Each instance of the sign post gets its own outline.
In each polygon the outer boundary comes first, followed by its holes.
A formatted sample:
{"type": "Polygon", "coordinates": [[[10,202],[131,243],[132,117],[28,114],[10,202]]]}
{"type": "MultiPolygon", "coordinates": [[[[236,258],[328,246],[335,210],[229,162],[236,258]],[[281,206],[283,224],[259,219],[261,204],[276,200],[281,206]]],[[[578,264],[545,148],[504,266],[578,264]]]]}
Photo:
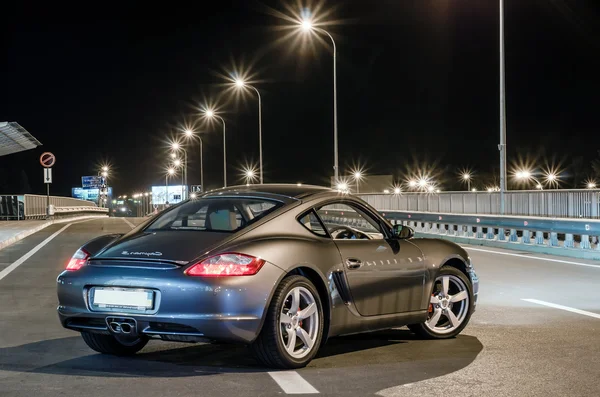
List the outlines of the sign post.
{"type": "Polygon", "coordinates": [[[51,216],[50,215],[50,206],[49,191],[49,187],[52,182],[52,169],[51,167],[55,164],[56,160],[55,156],[49,152],[44,152],[40,157],[39,161],[44,168],[44,182],[47,187],[47,198],[46,202],[47,212],[47,217],[51,216]]]}

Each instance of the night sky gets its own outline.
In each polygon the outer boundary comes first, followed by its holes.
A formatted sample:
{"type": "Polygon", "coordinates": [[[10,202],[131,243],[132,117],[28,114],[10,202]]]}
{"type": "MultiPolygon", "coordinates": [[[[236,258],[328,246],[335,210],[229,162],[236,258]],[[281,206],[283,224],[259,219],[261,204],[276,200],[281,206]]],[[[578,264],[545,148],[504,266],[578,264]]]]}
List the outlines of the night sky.
{"type": "MultiPolygon", "coordinates": [[[[130,4],[122,1],[116,8],[59,9],[54,2],[2,12],[0,121],[17,121],[44,144],[37,149],[0,158],[0,193],[45,193],[38,157],[45,150],[57,155],[51,194],[69,196],[71,187],[80,186],[81,176],[96,174],[99,163],[111,163],[111,182],[117,194],[128,194],[165,182],[166,138],[178,135],[177,124],[197,119],[195,108],[208,101],[218,104],[227,124],[228,184],[241,182],[241,167],[258,161],[257,100],[250,93],[240,100],[225,94],[223,74],[245,64],[262,96],[265,182],[297,182],[326,184],[333,171],[332,55],[329,48],[314,40],[314,51],[290,40],[278,42],[287,32],[276,27],[289,24],[272,10],[289,13],[283,1],[203,1],[177,7],[172,2],[130,4]]],[[[469,166],[482,178],[497,168],[499,131],[498,1],[361,0],[323,3],[321,10],[330,12],[328,19],[337,22],[325,28],[334,36],[338,49],[338,96],[340,166],[342,175],[355,165],[365,166],[365,173],[402,175],[410,168],[434,166],[445,190],[457,184],[456,170],[469,166]]],[[[541,166],[547,162],[568,167],[576,157],[583,156],[582,174],[591,175],[590,162],[599,155],[600,7],[597,0],[506,0],[506,53],[507,139],[509,164],[522,159],[541,166]]],[[[208,189],[222,186],[222,137],[220,124],[203,125],[205,180],[208,189]]],[[[197,143],[190,150],[189,183],[200,183],[197,143]]],[[[295,0],[288,7],[301,11],[295,0]]]]}

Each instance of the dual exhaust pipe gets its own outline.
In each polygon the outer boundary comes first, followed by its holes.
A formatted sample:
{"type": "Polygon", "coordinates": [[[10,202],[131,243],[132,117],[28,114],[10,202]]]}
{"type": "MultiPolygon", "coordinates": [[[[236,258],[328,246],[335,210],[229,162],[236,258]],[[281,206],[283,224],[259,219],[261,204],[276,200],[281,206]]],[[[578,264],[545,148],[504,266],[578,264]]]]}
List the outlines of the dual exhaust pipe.
{"type": "Polygon", "coordinates": [[[116,334],[127,335],[137,335],[137,329],[136,320],[132,318],[123,318],[107,317],[106,322],[108,326],[110,331],[116,334]]]}

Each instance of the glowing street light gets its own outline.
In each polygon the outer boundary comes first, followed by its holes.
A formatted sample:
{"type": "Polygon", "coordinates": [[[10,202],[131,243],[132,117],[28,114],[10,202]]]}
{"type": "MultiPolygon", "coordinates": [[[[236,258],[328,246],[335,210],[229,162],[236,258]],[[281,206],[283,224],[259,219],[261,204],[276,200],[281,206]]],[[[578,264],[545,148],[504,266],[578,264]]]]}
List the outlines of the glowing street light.
{"type": "Polygon", "coordinates": [[[408,184],[409,186],[409,187],[413,188],[417,186],[417,184],[418,184],[416,180],[409,180],[408,184]]]}
{"type": "Polygon", "coordinates": [[[587,188],[590,189],[595,189],[597,185],[596,184],[595,182],[591,181],[587,183],[587,188]]]}
{"type": "Polygon", "coordinates": [[[175,173],[175,169],[173,168],[169,168],[168,171],[168,175],[173,176],[175,173]]]}
{"type": "Polygon", "coordinates": [[[359,192],[359,181],[362,179],[363,175],[362,171],[360,170],[356,170],[352,172],[352,178],[355,180],[356,184],[356,190],[358,194],[359,192]]]}
{"type": "Polygon", "coordinates": [[[108,166],[103,166],[102,169],[103,172],[108,172],[109,169],[108,166]]]}
{"type": "Polygon", "coordinates": [[[226,125],[225,121],[222,117],[218,115],[211,109],[207,109],[204,113],[206,117],[210,119],[215,118],[219,119],[222,122],[223,126],[223,159],[224,179],[224,187],[227,187],[227,178],[226,155],[226,125]]]}
{"type": "Polygon", "coordinates": [[[467,190],[471,190],[471,183],[472,177],[471,173],[467,172],[463,172],[461,176],[463,181],[467,183],[467,190]]]}
{"type": "Polygon", "coordinates": [[[255,91],[257,95],[258,99],[258,109],[259,131],[259,163],[260,179],[260,183],[263,184],[263,172],[262,149],[262,101],[260,93],[257,88],[253,86],[248,84],[242,78],[238,78],[235,80],[235,84],[238,89],[248,88],[255,91]]]}
{"type": "Polygon", "coordinates": [[[333,47],[333,84],[334,128],[334,178],[337,182],[339,176],[338,157],[338,127],[337,104],[337,65],[336,45],[335,41],[329,32],[319,27],[315,27],[311,20],[307,18],[305,18],[298,22],[303,33],[318,32],[328,36],[332,43],[333,47]]]}
{"type": "Polygon", "coordinates": [[[180,167],[181,165],[181,160],[179,159],[175,159],[173,163],[175,167],[180,167]]]}
{"type": "Polygon", "coordinates": [[[522,169],[524,170],[520,170],[515,173],[515,177],[519,180],[527,181],[532,180],[536,183],[536,188],[540,190],[544,190],[542,185],[537,178],[535,178],[532,171],[527,169],[522,169]]]}
{"type": "Polygon", "coordinates": [[[203,142],[201,137],[200,134],[195,135],[194,131],[189,128],[186,128],[184,132],[185,135],[187,139],[192,139],[195,137],[197,137],[199,141],[200,145],[199,144],[200,154],[200,164],[201,188],[203,192],[205,188],[204,186],[203,169],[203,142]]]}
{"type": "Polygon", "coordinates": [[[399,194],[401,193],[401,189],[399,187],[395,187],[394,190],[394,194],[399,194]]]}

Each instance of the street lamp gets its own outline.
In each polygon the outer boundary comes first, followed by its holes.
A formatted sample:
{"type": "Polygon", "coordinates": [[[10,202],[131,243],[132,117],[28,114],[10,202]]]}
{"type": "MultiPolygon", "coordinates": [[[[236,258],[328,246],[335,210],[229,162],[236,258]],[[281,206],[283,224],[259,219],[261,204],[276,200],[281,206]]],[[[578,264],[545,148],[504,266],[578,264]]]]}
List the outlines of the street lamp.
{"type": "Polygon", "coordinates": [[[216,114],[215,113],[212,109],[207,109],[204,113],[206,117],[210,119],[215,118],[219,119],[222,122],[223,126],[223,158],[224,180],[224,187],[227,187],[227,179],[226,156],[226,124],[224,119],[220,116],[216,114]]]}
{"type": "Polygon", "coordinates": [[[359,193],[359,182],[362,178],[363,176],[361,171],[360,170],[356,170],[358,171],[353,172],[353,179],[355,180],[356,184],[357,193],[359,193]]]}
{"type": "Polygon", "coordinates": [[[166,190],[165,203],[167,206],[168,202],[168,178],[169,176],[173,176],[175,174],[175,170],[173,167],[169,167],[165,175],[165,186],[166,190]]]}
{"type": "Polygon", "coordinates": [[[466,182],[468,186],[468,190],[471,190],[471,181],[472,177],[470,173],[466,172],[462,174],[462,179],[466,182]]]}
{"type": "MultiPolygon", "coordinates": [[[[188,168],[187,151],[184,147],[177,142],[173,142],[171,145],[173,151],[177,151],[181,150],[184,154],[184,159],[182,164],[181,160],[177,159],[174,160],[174,165],[177,167],[182,167],[182,200],[186,199],[185,198],[184,190],[187,185],[187,166],[188,168]]],[[[174,154],[176,153],[171,153],[174,154]]]]}
{"type": "Polygon", "coordinates": [[[260,179],[260,183],[263,184],[263,172],[262,149],[262,102],[260,92],[254,86],[247,84],[242,78],[238,78],[235,80],[235,84],[238,89],[242,89],[246,87],[251,89],[255,91],[257,95],[258,99],[258,109],[259,131],[259,163],[260,179]]]}
{"type": "Polygon", "coordinates": [[[201,137],[200,134],[195,135],[194,131],[188,128],[184,131],[185,135],[188,139],[192,139],[195,137],[197,137],[200,143],[199,148],[200,146],[200,166],[201,182],[201,187],[203,192],[205,188],[203,176],[203,142],[201,137]]]}
{"type": "Polygon", "coordinates": [[[337,80],[336,51],[336,43],[330,33],[321,28],[315,27],[310,19],[305,18],[300,22],[300,26],[303,32],[307,33],[312,32],[318,32],[324,34],[330,38],[333,46],[333,88],[334,110],[334,178],[337,183],[339,175],[338,158],[338,128],[337,105],[337,80]]]}
{"type": "Polygon", "coordinates": [[[590,189],[595,189],[597,185],[596,184],[595,182],[588,182],[587,184],[587,188],[590,189]]]}
{"type": "Polygon", "coordinates": [[[244,174],[246,179],[246,183],[248,184],[252,181],[253,181],[256,175],[254,170],[253,169],[249,169],[244,172],[244,174]]]}
{"type": "MultiPolygon", "coordinates": [[[[527,181],[532,180],[536,183],[536,188],[540,190],[544,190],[542,185],[537,178],[533,175],[532,171],[526,169],[524,170],[520,170],[515,173],[515,177],[519,180],[527,181]]],[[[500,187],[500,191],[502,192],[502,187],[500,187]]]]}

